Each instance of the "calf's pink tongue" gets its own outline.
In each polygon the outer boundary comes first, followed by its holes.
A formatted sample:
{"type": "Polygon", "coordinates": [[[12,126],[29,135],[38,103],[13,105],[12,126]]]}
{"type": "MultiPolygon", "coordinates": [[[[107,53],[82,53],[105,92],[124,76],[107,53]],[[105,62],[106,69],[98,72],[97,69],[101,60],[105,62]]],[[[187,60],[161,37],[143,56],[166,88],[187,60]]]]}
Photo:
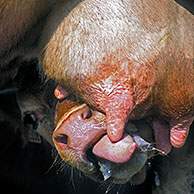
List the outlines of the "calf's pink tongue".
{"type": "Polygon", "coordinates": [[[93,153],[97,156],[104,159],[108,160],[115,163],[124,163],[128,161],[131,157],[135,150],[137,146],[137,144],[136,144],[131,136],[127,134],[125,134],[121,140],[115,143],[111,142],[108,136],[106,135],[101,138],[96,144],[93,148],[93,153]]]}

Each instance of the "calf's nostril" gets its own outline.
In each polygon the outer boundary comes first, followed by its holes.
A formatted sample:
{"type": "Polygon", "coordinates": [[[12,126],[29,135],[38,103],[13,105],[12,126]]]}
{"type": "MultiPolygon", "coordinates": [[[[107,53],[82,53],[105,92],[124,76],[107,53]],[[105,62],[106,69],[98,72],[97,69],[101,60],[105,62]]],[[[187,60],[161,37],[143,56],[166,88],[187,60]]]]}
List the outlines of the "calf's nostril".
{"type": "Polygon", "coordinates": [[[64,134],[60,135],[56,137],[55,136],[55,141],[58,143],[67,145],[68,141],[68,136],[64,134]]]}
{"type": "Polygon", "coordinates": [[[87,110],[82,113],[82,118],[84,119],[88,119],[92,117],[92,111],[89,109],[87,110]]]}

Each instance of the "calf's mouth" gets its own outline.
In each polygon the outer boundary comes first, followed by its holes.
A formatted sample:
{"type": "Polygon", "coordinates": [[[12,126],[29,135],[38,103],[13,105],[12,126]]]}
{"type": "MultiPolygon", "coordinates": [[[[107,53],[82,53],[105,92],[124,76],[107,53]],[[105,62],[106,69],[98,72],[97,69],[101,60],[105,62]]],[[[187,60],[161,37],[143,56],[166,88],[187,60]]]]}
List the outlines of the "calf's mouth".
{"type": "Polygon", "coordinates": [[[85,174],[94,180],[110,182],[117,184],[123,184],[133,179],[133,177],[138,175],[138,181],[132,182],[139,184],[145,180],[146,174],[146,164],[150,158],[157,154],[164,154],[166,153],[158,149],[152,144],[154,141],[154,137],[152,128],[146,120],[142,120],[126,123],[125,132],[121,140],[115,143],[111,142],[106,133],[106,129],[105,120],[101,119],[100,129],[98,129],[99,123],[93,122],[97,117],[99,120],[99,115],[93,111],[87,114],[88,109],[86,105],[78,106],[76,109],[76,115],[80,111],[79,106],[82,110],[84,106],[84,118],[79,118],[76,123],[76,131],[74,126],[72,130],[72,121],[75,125],[74,119],[70,117],[75,112],[71,110],[66,116],[63,115],[58,124],[53,134],[53,141],[62,159],[66,162],[82,171],[85,174]],[[85,119],[87,119],[87,124],[83,125],[82,122],[86,122],[85,119]],[[71,138],[72,133],[77,139],[71,138]],[[94,139],[93,130],[96,130],[94,139]],[[90,126],[89,132],[86,129],[90,126]],[[79,129],[81,132],[77,135],[79,129]],[[93,140],[89,140],[92,136],[93,140]],[[86,133],[92,134],[91,136],[86,133]]]}

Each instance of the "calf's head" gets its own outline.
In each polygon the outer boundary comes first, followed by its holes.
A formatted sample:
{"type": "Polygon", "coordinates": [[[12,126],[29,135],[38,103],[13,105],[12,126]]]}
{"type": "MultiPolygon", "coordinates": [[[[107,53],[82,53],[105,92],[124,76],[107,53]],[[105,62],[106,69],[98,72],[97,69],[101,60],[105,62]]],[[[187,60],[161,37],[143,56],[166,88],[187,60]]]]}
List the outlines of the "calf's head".
{"type": "Polygon", "coordinates": [[[44,76],[39,67],[38,60],[34,59],[29,62],[24,62],[18,70],[18,74],[15,79],[16,84],[18,88],[17,95],[17,99],[19,107],[21,111],[22,120],[24,124],[25,128],[25,135],[29,138],[27,139],[34,142],[40,143],[41,141],[40,135],[46,139],[49,143],[53,145],[52,137],[52,133],[54,128],[54,120],[55,108],[57,100],[54,95],[54,90],[56,86],[55,81],[51,80],[44,76]]]}
{"type": "Polygon", "coordinates": [[[133,182],[137,184],[143,182],[146,176],[147,160],[158,151],[154,146],[146,141],[153,142],[153,138],[152,131],[148,123],[142,120],[134,123],[128,123],[125,128],[125,132],[121,140],[116,143],[112,143],[107,136],[105,115],[95,110],[90,109],[86,104],[79,104],[71,100],[65,100],[57,105],[55,120],[56,126],[55,130],[53,133],[53,141],[62,159],[83,172],[92,179],[100,181],[104,180],[104,181],[108,180],[115,183],[124,183],[132,179],[133,182]],[[141,171],[141,173],[137,172],[141,171]]]}

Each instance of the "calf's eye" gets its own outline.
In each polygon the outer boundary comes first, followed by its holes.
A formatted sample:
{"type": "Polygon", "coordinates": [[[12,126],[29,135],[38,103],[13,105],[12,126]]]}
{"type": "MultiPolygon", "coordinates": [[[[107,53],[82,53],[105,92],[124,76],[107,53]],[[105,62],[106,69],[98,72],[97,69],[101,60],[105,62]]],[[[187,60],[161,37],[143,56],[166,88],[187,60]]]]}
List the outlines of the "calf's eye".
{"type": "Polygon", "coordinates": [[[38,124],[37,119],[35,114],[31,112],[26,112],[28,113],[25,113],[23,121],[24,121],[24,125],[25,127],[29,127],[33,129],[33,130],[37,130],[38,126],[38,124]]]}

